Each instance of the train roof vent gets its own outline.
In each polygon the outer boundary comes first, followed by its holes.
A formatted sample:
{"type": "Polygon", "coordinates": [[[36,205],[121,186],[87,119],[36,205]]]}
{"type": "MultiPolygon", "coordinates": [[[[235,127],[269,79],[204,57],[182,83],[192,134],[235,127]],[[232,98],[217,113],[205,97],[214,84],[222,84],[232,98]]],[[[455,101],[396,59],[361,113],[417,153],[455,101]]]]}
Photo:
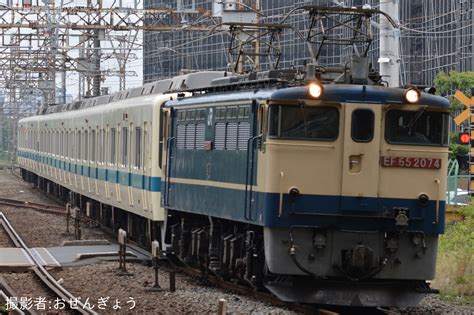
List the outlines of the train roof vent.
{"type": "Polygon", "coordinates": [[[217,78],[211,81],[211,86],[218,86],[230,84],[239,83],[246,81],[248,77],[248,75],[236,75],[232,76],[225,77],[219,78],[217,78]]]}
{"type": "Polygon", "coordinates": [[[209,87],[214,79],[225,77],[227,76],[227,71],[203,71],[201,72],[190,73],[184,75],[178,76],[172,79],[172,83],[170,91],[177,91],[191,89],[191,90],[209,87]]]}
{"type": "Polygon", "coordinates": [[[73,103],[72,102],[70,109],[77,109],[81,108],[83,101],[77,101],[73,103]]]}
{"type": "Polygon", "coordinates": [[[134,88],[130,90],[129,91],[128,98],[141,96],[143,92],[144,88],[142,87],[137,87],[135,88],[134,88]]]}
{"type": "Polygon", "coordinates": [[[121,94],[120,92],[116,92],[112,94],[111,97],[111,101],[116,101],[120,100],[120,96],[121,94]]]}
{"type": "Polygon", "coordinates": [[[106,104],[109,100],[109,95],[104,95],[99,97],[94,100],[95,103],[93,104],[99,105],[106,104]]]}
{"type": "Polygon", "coordinates": [[[142,95],[148,95],[152,93],[153,89],[153,83],[148,83],[143,86],[143,90],[142,95]]]}
{"type": "Polygon", "coordinates": [[[117,92],[119,93],[118,100],[122,100],[126,98],[127,98],[127,97],[129,93],[129,91],[128,90],[124,90],[124,91],[117,92]]]}
{"type": "Polygon", "coordinates": [[[52,113],[57,113],[62,111],[63,107],[62,103],[61,105],[58,105],[54,106],[52,111],[54,112],[52,113]]]}
{"type": "Polygon", "coordinates": [[[151,83],[152,85],[152,87],[150,91],[150,94],[153,94],[162,93],[169,90],[171,86],[173,81],[170,79],[164,79],[166,80],[162,80],[151,83]]]}

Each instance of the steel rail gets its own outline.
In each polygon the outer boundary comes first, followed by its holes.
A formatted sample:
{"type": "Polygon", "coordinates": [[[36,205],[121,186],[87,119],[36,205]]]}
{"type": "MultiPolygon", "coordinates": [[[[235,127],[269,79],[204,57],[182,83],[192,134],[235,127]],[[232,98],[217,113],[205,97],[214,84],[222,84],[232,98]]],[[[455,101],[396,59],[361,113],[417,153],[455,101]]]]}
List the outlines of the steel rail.
{"type": "MultiPolygon", "coordinates": [[[[6,303],[8,299],[17,298],[18,296],[8,284],[3,277],[0,276],[0,297],[1,299],[2,297],[5,302],[6,303]]],[[[11,314],[16,315],[35,315],[37,314],[33,311],[29,310],[23,310],[16,308],[18,309],[10,310],[11,314]]]]}
{"type": "Polygon", "coordinates": [[[0,204],[4,204],[13,206],[17,206],[21,207],[30,208],[47,211],[53,211],[54,213],[58,212],[62,212],[65,213],[65,208],[64,206],[56,205],[44,204],[35,202],[25,201],[15,199],[0,197],[0,204]]]}
{"type": "MultiPolygon", "coordinates": [[[[202,270],[188,266],[178,266],[172,262],[169,258],[160,260],[160,268],[168,272],[174,271],[196,280],[203,280],[221,289],[237,293],[241,295],[252,297],[260,301],[264,301],[276,307],[283,307],[296,312],[304,314],[339,314],[331,311],[319,308],[317,306],[293,303],[285,302],[279,299],[270,293],[262,291],[258,291],[253,287],[241,285],[223,279],[211,273],[207,272],[203,278],[202,270]]],[[[151,258],[152,257],[150,252],[132,241],[127,240],[127,246],[145,256],[151,258]]]]}
{"type": "Polygon", "coordinates": [[[86,308],[84,304],[64,287],[60,285],[46,269],[39,260],[32,252],[30,248],[24,242],[3,213],[0,211],[0,222],[1,224],[7,232],[15,246],[22,248],[34,263],[34,267],[32,268],[35,273],[45,285],[68,305],[73,310],[83,314],[97,315],[98,313],[89,308],[86,308]],[[77,302],[78,308],[74,308],[71,301],[77,302]]]}
{"type": "MultiPolygon", "coordinates": [[[[45,204],[20,200],[0,197],[0,204],[5,206],[18,207],[32,209],[38,212],[65,216],[67,213],[64,206],[45,204]]],[[[82,222],[93,224],[99,224],[94,220],[80,215],[79,220],[82,222]]],[[[73,214],[71,211],[70,216],[71,214],[71,218],[73,214]]]]}

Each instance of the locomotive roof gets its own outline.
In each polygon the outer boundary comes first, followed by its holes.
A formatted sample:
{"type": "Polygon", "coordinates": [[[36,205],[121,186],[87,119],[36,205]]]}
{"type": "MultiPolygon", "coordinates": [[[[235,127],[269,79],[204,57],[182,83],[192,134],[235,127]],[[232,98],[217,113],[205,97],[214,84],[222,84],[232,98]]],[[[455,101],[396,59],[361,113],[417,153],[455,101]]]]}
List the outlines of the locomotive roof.
{"type": "MultiPolygon", "coordinates": [[[[406,90],[401,88],[391,88],[380,86],[337,84],[324,85],[324,90],[323,94],[318,100],[322,101],[333,102],[368,103],[383,105],[386,104],[406,104],[404,96],[406,90]]],[[[238,91],[234,92],[205,94],[206,95],[178,99],[166,102],[166,106],[169,107],[215,103],[221,103],[234,101],[257,100],[306,100],[311,98],[308,94],[308,86],[296,86],[294,87],[288,87],[247,91],[238,91]]],[[[450,103],[446,98],[422,92],[419,104],[425,105],[435,108],[450,108],[450,103]]]]}

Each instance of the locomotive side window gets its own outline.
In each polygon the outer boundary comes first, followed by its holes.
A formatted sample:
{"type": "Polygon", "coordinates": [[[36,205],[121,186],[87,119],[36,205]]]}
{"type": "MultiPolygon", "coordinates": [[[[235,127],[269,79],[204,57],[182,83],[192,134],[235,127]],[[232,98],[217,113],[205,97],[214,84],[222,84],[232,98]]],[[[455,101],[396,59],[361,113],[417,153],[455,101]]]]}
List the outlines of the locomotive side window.
{"type": "Polygon", "coordinates": [[[352,112],[351,129],[351,135],[353,140],[357,142],[368,142],[372,141],[374,134],[374,114],[372,110],[366,109],[357,109],[352,112]]]}
{"type": "Polygon", "coordinates": [[[250,125],[249,121],[250,115],[250,106],[231,106],[227,107],[216,108],[216,118],[219,122],[215,123],[214,136],[214,148],[217,150],[247,150],[247,142],[250,135],[250,125]]]}
{"type": "Polygon", "coordinates": [[[177,149],[204,149],[205,135],[205,121],[207,117],[207,111],[204,107],[200,109],[186,110],[181,110],[177,112],[178,122],[176,130],[176,145],[177,149]]]}
{"type": "Polygon", "coordinates": [[[433,112],[427,111],[422,108],[417,111],[393,110],[388,111],[386,115],[385,132],[386,142],[394,144],[404,144],[444,146],[448,145],[449,114],[442,112],[433,112]]]}
{"type": "Polygon", "coordinates": [[[269,136],[277,138],[288,139],[315,140],[328,141],[332,141],[337,139],[339,131],[339,112],[337,108],[331,107],[311,107],[303,105],[299,106],[274,105],[270,107],[269,130],[269,136]]]}

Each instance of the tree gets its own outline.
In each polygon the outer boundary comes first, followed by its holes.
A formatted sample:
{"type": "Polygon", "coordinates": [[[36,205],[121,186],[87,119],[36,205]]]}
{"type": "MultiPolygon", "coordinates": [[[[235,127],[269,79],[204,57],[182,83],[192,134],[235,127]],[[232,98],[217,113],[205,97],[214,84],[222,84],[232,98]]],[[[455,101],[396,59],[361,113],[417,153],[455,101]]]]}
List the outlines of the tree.
{"type": "MultiPolygon", "coordinates": [[[[474,89],[474,72],[464,72],[450,71],[448,74],[441,72],[437,74],[434,80],[434,83],[437,90],[437,94],[442,95],[453,94],[454,90],[459,90],[463,92],[466,96],[472,96],[472,89],[474,89]]],[[[452,105],[452,110],[454,111],[463,110],[465,106],[451,96],[449,99],[452,105]]]]}

